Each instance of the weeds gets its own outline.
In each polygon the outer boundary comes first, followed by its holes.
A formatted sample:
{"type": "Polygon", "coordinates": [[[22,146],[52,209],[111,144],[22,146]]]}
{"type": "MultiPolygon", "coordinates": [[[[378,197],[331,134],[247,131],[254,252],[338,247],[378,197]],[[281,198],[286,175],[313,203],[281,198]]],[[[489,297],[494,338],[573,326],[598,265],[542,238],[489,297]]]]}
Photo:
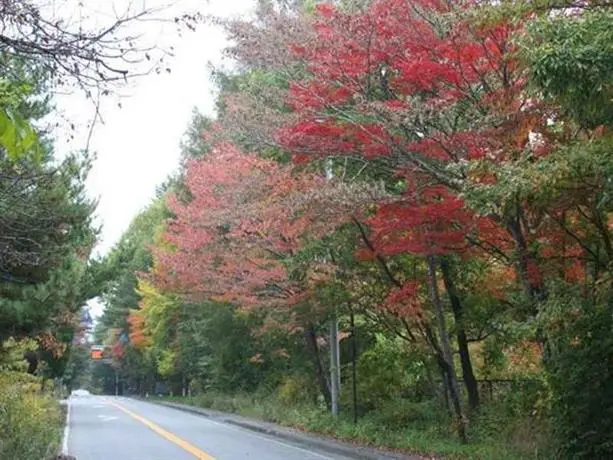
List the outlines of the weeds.
{"type": "Polygon", "coordinates": [[[510,414],[501,407],[490,406],[471,422],[470,432],[471,440],[468,445],[463,445],[455,438],[452,423],[445,408],[429,402],[416,403],[403,400],[391,402],[379,410],[369,412],[354,423],[350,411],[345,411],[337,420],[323,408],[303,403],[299,405],[282,404],[276,397],[269,395],[228,395],[210,392],[187,398],[176,397],[164,399],[240,415],[298,429],[303,431],[326,435],[340,440],[369,446],[430,455],[451,459],[493,460],[540,459],[546,457],[541,454],[541,446],[546,444],[548,433],[545,421],[524,420],[514,414],[510,414]]]}
{"type": "Polygon", "coordinates": [[[0,459],[30,460],[44,460],[54,458],[58,451],[61,437],[62,423],[62,416],[57,403],[53,397],[40,391],[40,386],[37,379],[29,375],[15,372],[7,372],[0,375],[0,459]]]}

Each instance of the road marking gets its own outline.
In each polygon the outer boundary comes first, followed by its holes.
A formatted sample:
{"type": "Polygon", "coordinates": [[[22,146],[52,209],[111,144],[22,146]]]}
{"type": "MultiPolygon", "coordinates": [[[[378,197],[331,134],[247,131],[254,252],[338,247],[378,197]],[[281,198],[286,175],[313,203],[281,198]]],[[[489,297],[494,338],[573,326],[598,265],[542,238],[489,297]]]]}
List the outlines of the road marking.
{"type": "Polygon", "coordinates": [[[118,417],[105,415],[98,415],[98,418],[105,422],[116,420],[118,419],[118,417]]]}
{"type": "MultiPolygon", "coordinates": [[[[327,456],[307,449],[299,446],[274,439],[271,435],[258,434],[240,426],[214,420],[200,414],[190,412],[186,415],[206,420],[209,423],[224,427],[224,428],[240,432],[242,434],[257,438],[289,448],[307,453],[311,456],[321,458],[327,460],[333,460],[333,457],[327,456]]],[[[185,412],[171,406],[160,405],[163,407],[177,411],[185,412]]]]}
{"type": "Polygon", "coordinates": [[[237,431],[241,432],[243,434],[265,440],[268,442],[274,443],[289,448],[307,453],[311,456],[320,458],[328,460],[333,460],[333,457],[327,456],[304,448],[291,444],[277,440],[272,438],[273,435],[265,435],[257,434],[239,426],[233,425],[212,420],[208,419],[209,422],[237,431]]]}
{"type": "Polygon", "coordinates": [[[333,460],[333,458],[328,456],[317,453],[301,447],[280,441],[263,436],[252,433],[246,432],[248,434],[252,436],[267,440],[269,442],[299,451],[305,452],[306,453],[313,457],[316,457],[328,460],[333,460]]]}
{"type": "Polygon", "coordinates": [[[200,460],[215,460],[215,458],[175,435],[169,432],[142,416],[133,412],[119,404],[110,400],[106,400],[109,404],[119,409],[136,420],[142,423],[156,433],[180,447],[184,450],[190,453],[200,460]]]}
{"type": "Polygon", "coordinates": [[[67,411],[66,415],[66,419],[63,436],[62,447],[62,453],[66,455],[68,454],[68,443],[70,428],[70,420],[71,406],[69,396],[66,400],[67,411]]]}

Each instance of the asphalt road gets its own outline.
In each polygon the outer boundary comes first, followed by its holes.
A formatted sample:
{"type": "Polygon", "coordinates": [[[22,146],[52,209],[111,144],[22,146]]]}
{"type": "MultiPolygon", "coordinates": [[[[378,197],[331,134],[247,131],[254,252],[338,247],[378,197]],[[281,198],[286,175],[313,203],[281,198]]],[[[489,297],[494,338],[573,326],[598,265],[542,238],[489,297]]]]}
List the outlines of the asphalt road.
{"type": "Polygon", "coordinates": [[[70,398],[68,427],[65,433],[64,449],[78,460],[185,460],[197,458],[204,460],[240,460],[244,459],[281,460],[347,460],[347,458],[308,450],[268,436],[167,407],[125,398],[88,396],[70,398]]]}

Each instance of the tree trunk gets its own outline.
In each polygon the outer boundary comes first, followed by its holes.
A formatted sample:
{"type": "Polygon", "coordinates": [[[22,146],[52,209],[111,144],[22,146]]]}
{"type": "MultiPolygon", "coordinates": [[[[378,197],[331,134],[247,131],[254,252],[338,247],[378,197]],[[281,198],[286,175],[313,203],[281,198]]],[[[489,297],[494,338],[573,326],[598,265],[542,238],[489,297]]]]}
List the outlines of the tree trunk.
{"type": "Polygon", "coordinates": [[[329,385],[326,379],[319,351],[319,347],[317,343],[317,339],[314,327],[313,325],[308,325],[305,329],[304,335],[310,352],[311,353],[318,383],[328,409],[331,409],[331,398],[329,385]]]}
{"type": "MultiPolygon", "coordinates": [[[[522,284],[525,294],[531,301],[531,307],[530,314],[536,317],[539,310],[539,304],[546,300],[548,295],[546,288],[542,282],[536,283],[530,278],[529,267],[531,263],[538,268],[537,260],[534,253],[529,250],[519,216],[506,222],[506,226],[513,238],[515,243],[518,256],[518,260],[516,265],[518,274],[522,284]]],[[[535,338],[540,347],[543,356],[542,361],[547,363],[550,353],[545,334],[541,326],[538,326],[535,332],[535,338]]]]}
{"type": "MultiPolygon", "coordinates": [[[[38,352],[34,351],[28,351],[24,353],[23,358],[28,362],[28,366],[27,373],[33,375],[34,375],[37,369],[39,363],[39,359],[38,352]]],[[[0,346],[1,344],[3,342],[0,342],[0,346]]]]}
{"type": "Polygon", "coordinates": [[[438,290],[436,271],[436,262],[434,256],[428,256],[428,267],[429,289],[430,298],[435,310],[435,311],[445,366],[447,370],[450,385],[450,395],[454,410],[458,419],[458,434],[462,443],[466,443],[467,441],[464,423],[464,416],[462,410],[458,384],[455,370],[451,345],[445,319],[445,314],[438,290]]]}
{"type": "Polygon", "coordinates": [[[449,402],[449,392],[450,394],[449,384],[447,376],[447,363],[444,358],[442,349],[434,332],[429,325],[424,325],[424,335],[427,342],[431,348],[441,375],[443,386],[443,394],[445,401],[446,407],[451,414],[452,412],[449,402]]]}
{"type": "Polygon", "coordinates": [[[471,410],[476,410],[479,405],[479,395],[478,384],[474,374],[468,345],[468,341],[464,327],[463,318],[463,307],[461,302],[451,273],[451,269],[447,260],[442,259],[440,264],[444,282],[447,291],[454,316],[456,329],[456,334],[463,375],[463,380],[467,391],[469,404],[471,410]]]}
{"type": "Polygon", "coordinates": [[[532,314],[537,314],[536,303],[546,298],[546,291],[542,283],[536,283],[530,279],[529,270],[529,266],[532,262],[536,267],[537,265],[534,254],[529,249],[522,229],[518,219],[514,219],[507,222],[506,226],[513,238],[516,247],[518,258],[516,268],[525,293],[534,302],[532,314]]]}
{"type": "Polygon", "coordinates": [[[451,407],[449,399],[450,391],[450,384],[447,369],[446,363],[441,356],[437,356],[437,363],[441,374],[442,392],[446,408],[449,413],[453,415],[453,411],[451,407]]]}

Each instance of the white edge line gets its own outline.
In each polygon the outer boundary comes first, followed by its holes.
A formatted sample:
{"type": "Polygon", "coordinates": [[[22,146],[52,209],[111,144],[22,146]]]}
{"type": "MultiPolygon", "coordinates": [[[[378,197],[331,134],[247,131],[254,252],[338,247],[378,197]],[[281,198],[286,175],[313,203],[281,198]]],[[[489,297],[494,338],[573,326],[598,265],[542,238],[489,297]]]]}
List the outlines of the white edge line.
{"type": "MultiPolygon", "coordinates": [[[[307,449],[302,447],[297,446],[293,444],[287,443],[273,438],[274,435],[268,435],[256,433],[243,427],[210,419],[205,416],[203,418],[202,415],[200,417],[214,424],[223,426],[234,430],[239,431],[250,436],[258,438],[263,439],[269,442],[297,450],[305,452],[312,456],[329,460],[333,460],[333,457],[327,456],[307,449]]],[[[198,414],[191,413],[194,415],[198,418],[198,414]]]]}
{"type": "Polygon", "coordinates": [[[70,415],[71,411],[70,396],[66,400],[67,409],[66,422],[64,429],[63,435],[62,450],[62,454],[67,455],[68,453],[68,443],[70,431],[70,415]]]}
{"type": "Polygon", "coordinates": [[[256,434],[245,429],[243,431],[252,436],[267,440],[269,442],[296,450],[301,451],[307,453],[312,456],[328,460],[333,460],[333,458],[313,451],[308,450],[308,449],[291,444],[274,439],[272,435],[265,436],[256,434]]]}

